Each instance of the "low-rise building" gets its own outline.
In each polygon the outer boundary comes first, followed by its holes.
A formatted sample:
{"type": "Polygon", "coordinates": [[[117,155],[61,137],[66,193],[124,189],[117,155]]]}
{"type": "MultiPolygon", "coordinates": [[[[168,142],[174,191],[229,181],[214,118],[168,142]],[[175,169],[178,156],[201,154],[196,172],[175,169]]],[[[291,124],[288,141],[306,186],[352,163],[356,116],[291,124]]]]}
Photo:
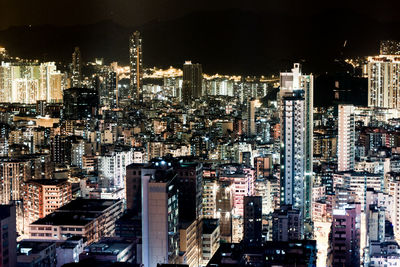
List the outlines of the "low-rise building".
{"type": "Polygon", "coordinates": [[[18,242],[17,247],[17,267],[34,267],[38,266],[55,267],[57,266],[56,245],[56,242],[42,241],[36,241],[29,240],[18,242]]]}
{"type": "Polygon", "coordinates": [[[29,236],[31,239],[52,240],[65,240],[73,236],[81,236],[87,238],[87,243],[90,244],[99,240],[103,237],[115,235],[115,221],[121,216],[123,208],[123,202],[119,200],[85,199],[77,199],[60,208],[54,212],[34,222],[29,225],[29,236]]]}
{"type": "Polygon", "coordinates": [[[136,244],[130,241],[125,240],[122,238],[112,238],[105,238],[84,248],[84,251],[80,254],[79,259],[82,260],[90,259],[95,261],[99,263],[99,266],[101,266],[101,262],[127,262],[132,263],[135,259],[136,256],[135,247],[136,244]]]}
{"type": "Polygon", "coordinates": [[[75,236],[70,238],[65,241],[57,242],[56,245],[57,263],[57,267],[61,267],[68,263],[75,263],[79,262],[79,256],[83,251],[84,247],[86,243],[83,238],[78,236],[75,236]]]}

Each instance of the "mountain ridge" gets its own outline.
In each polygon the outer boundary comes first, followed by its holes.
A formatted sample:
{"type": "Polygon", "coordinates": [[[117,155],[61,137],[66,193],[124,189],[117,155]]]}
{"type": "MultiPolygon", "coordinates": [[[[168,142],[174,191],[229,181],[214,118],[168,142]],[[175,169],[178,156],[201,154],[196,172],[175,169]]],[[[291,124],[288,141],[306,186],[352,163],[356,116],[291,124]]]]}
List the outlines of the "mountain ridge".
{"type": "Polygon", "coordinates": [[[298,16],[283,16],[269,12],[229,9],[230,10],[199,11],[170,21],[154,20],[138,27],[121,26],[108,19],[94,24],[69,26],[55,26],[51,25],[11,27],[0,32],[0,45],[4,46],[12,56],[18,56],[22,58],[70,62],[74,46],[79,46],[84,61],[91,61],[96,57],[104,57],[107,62],[117,61],[127,65],[129,59],[128,50],[128,42],[129,34],[138,29],[142,32],[144,66],[149,67],[155,66],[164,68],[170,66],[181,67],[185,60],[202,63],[205,73],[219,73],[251,75],[271,74],[290,69],[294,61],[302,62],[306,71],[315,73],[333,71],[338,67],[334,60],[350,56],[377,54],[380,39],[400,39],[400,34],[395,31],[400,25],[378,22],[349,10],[339,9],[332,9],[320,14],[305,18],[298,16]],[[347,47],[342,46],[347,39],[347,47]]]}

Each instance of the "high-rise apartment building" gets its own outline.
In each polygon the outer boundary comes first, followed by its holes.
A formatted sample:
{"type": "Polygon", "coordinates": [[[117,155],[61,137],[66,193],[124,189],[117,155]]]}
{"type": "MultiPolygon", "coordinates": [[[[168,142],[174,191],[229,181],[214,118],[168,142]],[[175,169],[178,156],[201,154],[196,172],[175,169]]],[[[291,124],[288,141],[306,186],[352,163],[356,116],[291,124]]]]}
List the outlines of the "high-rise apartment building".
{"type": "Polygon", "coordinates": [[[105,85],[108,98],[107,100],[108,104],[111,108],[117,108],[118,106],[119,101],[118,82],[118,77],[117,72],[113,71],[111,71],[107,73],[106,78],[105,85]]]}
{"type": "Polygon", "coordinates": [[[281,187],[285,188],[281,194],[281,201],[285,204],[292,204],[296,208],[300,208],[302,215],[308,222],[311,218],[311,201],[313,174],[313,83],[313,75],[307,75],[302,73],[300,64],[295,63],[291,72],[281,73],[280,78],[281,113],[280,111],[281,121],[281,187]],[[294,189],[293,194],[289,193],[292,187],[294,189]]]}
{"type": "Polygon", "coordinates": [[[191,100],[200,98],[203,94],[202,90],[203,85],[202,64],[194,64],[190,61],[186,61],[183,67],[183,73],[182,96],[182,101],[187,105],[191,100]]]}
{"type": "Polygon", "coordinates": [[[208,262],[212,257],[218,249],[220,245],[220,227],[219,220],[217,219],[203,219],[203,231],[202,238],[203,242],[202,252],[203,266],[206,266],[208,262]]]}
{"type": "Polygon", "coordinates": [[[221,240],[224,240],[226,242],[232,242],[233,228],[232,216],[233,212],[233,205],[234,201],[233,197],[235,190],[234,186],[233,186],[231,181],[219,181],[219,185],[217,191],[216,199],[217,199],[216,207],[217,213],[217,217],[220,221],[220,228],[221,240]]]}
{"type": "Polygon", "coordinates": [[[393,199],[392,204],[392,209],[391,220],[393,225],[394,235],[397,242],[400,242],[400,220],[396,219],[400,217],[400,178],[396,175],[389,175],[386,187],[389,194],[393,199]]]}
{"type": "Polygon", "coordinates": [[[203,167],[202,163],[191,161],[183,161],[173,169],[177,172],[177,178],[179,182],[178,186],[179,190],[179,206],[180,210],[185,212],[180,214],[180,220],[187,221],[200,220],[203,214],[203,167]]]}
{"type": "Polygon", "coordinates": [[[81,87],[82,83],[82,59],[79,47],[75,47],[75,49],[72,55],[72,87],[81,87]]]}
{"type": "Polygon", "coordinates": [[[259,100],[257,100],[253,99],[248,102],[248,107],[247,118],[248,124],[247,129],[248,127],[247,136],[249,136],[250,137],[256,135],[256,124],[255,117],[256,107],[259,107],[260,105],[260,104],[259,100]]]}
{"type": "Polygon", "coordinates": [[[66,179],[37,179],[33,180],[30,180],[24,183],[24,196],[23,194],[25,226],[26,226],[35,221],[46,216],[55,211],[55,210],[68,203],[72,200],[72,196],[71,185],[66,179]]]}
{"type": "Polygon", "coordinates": [[[31,174],[32,172],[32,164],[28,160],[7,158],[0,158],[0,177],[1,181],[0,186],[0,204],[8,204],[12,201],[18,201],[23,199],[23,189],[22,191],[23,182],[28,180],[32,178],[31,174]]]}
{"type": "Polygon", "coordinates": [[[0,123],[0,157],[8,156],[9,148],[9,137],[11,130],[11,128],[9,124],[4,123],[0,123]]]}
{"type": "Polygon", "coordinates": [[[118,188],[124,188],[125,182],[126,171],[126,167],[132,163],[133,163],[133,159],[132,150],[125,148],[119,148],[112,151],[103,156],[100,156],[99,161],[99,166],[98,166],[100,174],[100,178],[104,180],[105,184],[111,187],[118,188]]]}
{"type": "Polygon", "coordinates": [[[132,91],[131,98],[138,101],[142,101],[142,90],[143,70],[142,47],[142,38],[140,32],[136,30],[131,36],[129,40],[130,65],[130,86],[132,91]]]}
{"type": "Polygon", "coordinates": [[[216,206],[217,202],[217,192],[219,187],[218,182],[215,178],[205,178],[207,179],[203,179],[203,198],[202,196],[203,202],[203,218],[214,219],[212,218],[217,218],[217,210],[216,206]]]}
{"type": "Polygon", "coordinates": [[[243,217],[244,213],[244,197],[254,195],[255,174],[254,170],[243,165],[232,165],[228,164],[226,165],[222,165],[218,171],[220,172],[219,182],[230,182],[233,192],[233,209],[232,213],[235,216],[243,217]]]}
{"type": "Polygon", "coordinates": [[[143,242],[142,249],[142,263],[146,266],[155,266],[162,263],[178,263],[179,257],[179,230],[178,197],[178,190],[176,176],[174,172],[160,169],[146,175],[142,175],[142,238],[143,242]]]}
{"type": "Polygon", "coordinates": [[[281,182],[281,187],[280,200],[281,204],[290,205],[301,211],[301,216],[304,216],[305,202],[305,154],[304,149],[305,133],[303,129],[305,128],[304,109],[304,95],[302,90],[298,90],[294,91],[280,92],[281,124],[281,172],[280,176],[281,182]]]}
{"type": "Polygon", "coordinates": [[[338,105],[338,147],[337,151],[338,159],[338,171],[345,171],[354,170],[355,162],[355,130],[354,109],[354,105],[338,105]]]}
{"type": "Polygon", "coordinates": [[[0,102],[5,103],[15,103],[34,104],[39,100],[45,100],[50,103],[62,101],[62,75],[60,71],[58,71],[54,62],[47,62],[39,64],[35,62],[30,63],[12,62],[2,62],[0,66],[0,102]]]}
{"type": "MultiPolygon", "coordinates": [[[[187,261],[188,263],[194,261],[198,262],[201,258],[201,240],[202,228],[201,219],[203,215],[203,201],[202,197],[203,189],[203,165],[186,158],[178,158],[165,157],[163,158],[155,158],[146,164],[132,164],[126,167],[126,190],[127,208],[137,214],[141,214],[142,218],[142,223],[143,235],[149,236],[149,243],[146,243],[147,252],[145,252],[149,260],[155,256],[160,263],[176,262],[179,258],[170,257],[164,258],[167,252],[158,248],[156,244],[157,237],[152,232],[159,231],[157,227],[161,227],[161,224],[168,225],[169,232],[175,234],[171,237],[164,236],[164,231],[160,236],[164,243],[169,249],[169,253],[175,253],[175,246],[172,239],[177,238],[173,226],[176,222],[180,224],[181,229],[186,229],[182,234],[187,235],[186,227],[190,227],[191,238],[189,247],[186,256],[191,255],[190,258],[195,255],[196,260],[192,259],[187,261]],[[164,181],[166,188],[161,191],[168,193],[168,198],[174,198],[169,200],[177,203],[171,211],[171,203],[164,207],[164,202],[158,202],[158,207],[154,208],[157,204],[154,203],[150,204],[151,198],[158,196],[152,193],[150,187],[154,187],[164,181]],[[164,218],[164,209],[169,209],[168,218],[164,218]],[[192,252],[193,244],[195,244],[197,253],[192,252]],[[170,221],[176,217],[177,221],[170,221]],[[162,180],[165,175],[167,180],[162,180]],[[145,189],[148,183],[149,188],[145,189]],[[175,192],[168,192],[173,189],[175,192]],[[176,199],[172,194],[176,194],[176,199]],[[167,185],[173,182],[173,185],[167,185]],[[157,217],[156,214],[162,214],[157,217]]],[[[186,241],[182,240],[182,245],[186,241]]]]}
{"type": "Polygon", "coordinates": [[[179,232],[179,242],[180,258],[179,262],[182,264],[188,264],[190,267],[199,266],[201,260],[200,253],[201,248],[199,243],[197,238],[194,238],[197,234],[198,229],[197,224],[197,220],[193,220],[195,221],[189,222],[180,223],[179,232]]]}
{"type": "Polygon", "coordinates": [[[335,267],[348,266],[360,266],[360,205],[356,204],[344,209],[337,209],[333,210],[331,231],[330,238],[330,244],[331,248],[328,257],[327,266],[335,267]]]}
{"type": "Polygon", "coordinates": [[[400,43],[399,41],[391,40],[383,40],[381,41],[380,42],[380,55],[400,55],[400,43]]]}
{"type": "Polygon", "coordinates": [[[398,78],[400,75],[400,60],[399,56],[389,55],[380,55],[382,56],[372,57],[368,57],[368,106],[371,107],[387,108],[391,108],[400,109],[400,82],[398,78]]]}
{"type": "Polygon", "coordinates": [[[45,100],[50,103],[53,102],[62,102],[62,75],[60,71],[58,71],[56,66],[54,62],[46,62],[41,64],[40,65],[40,93],[36,100],[45,100]]]}

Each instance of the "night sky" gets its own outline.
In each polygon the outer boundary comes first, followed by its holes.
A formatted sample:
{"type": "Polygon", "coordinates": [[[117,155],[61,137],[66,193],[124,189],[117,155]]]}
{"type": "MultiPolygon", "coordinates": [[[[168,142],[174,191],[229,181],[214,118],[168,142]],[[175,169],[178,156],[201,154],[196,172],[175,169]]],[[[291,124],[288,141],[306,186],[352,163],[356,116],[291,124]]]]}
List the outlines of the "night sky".
{"type": "Polygon", "coordinates": [[[166,20],[172,19],[189,14],[195,11],[223,10],[233,8],[248,10],[267,11],[285,15],[299,15],[307,17],[332,9],[338,9],[356,11],[368,18],[383,22],[400,22],[398,11],[400,7],[400,2],[395,0],[369,1],[340,0],[336,1],[301,1],[297,0],[231,1],[218,0],[210,1],[170,0],[73,0],[64,1],[44,0],[21,0],[17,1],[7,0],[0,0],[0,29],[15,25],[40,25],[44,24],[57,25],[71,25],[95,23],[104,20],[112,20],[119,24],[127,26],[138,26],[155,19],[166,20]]]}
{"type": "Polygon", "coordinates": [[[66,1],[44,0],[33,1],[29,0],[12,1],[0,0],[0,45],[6,46],[12,55],[51,60],[69,60],[73,47],[77,45],[81,47],[84,60],[88,61],[95,57],[104,57],[109,61],[117,60],[122,63],[127,63],[127,35],[137,29],[142,30],[144,41],[144,65],[166,67],[170,65],[178,66],[188,59],[202,63],[206,72],[248,73],[270,73],[289,66],[293,60],[309,63],[309,70],[315,72],[338,57],[377,54],[380,39],[400,39],[400,17],[398,13],[400,1],[375,1],[371,3],[367,1],[300,1],[296,0],[262,1],[211,1],[175,0],[171,1],[159,0],[70,0],[66,1]],[[347,39],[347,47],[342,46],[347,39]]]}

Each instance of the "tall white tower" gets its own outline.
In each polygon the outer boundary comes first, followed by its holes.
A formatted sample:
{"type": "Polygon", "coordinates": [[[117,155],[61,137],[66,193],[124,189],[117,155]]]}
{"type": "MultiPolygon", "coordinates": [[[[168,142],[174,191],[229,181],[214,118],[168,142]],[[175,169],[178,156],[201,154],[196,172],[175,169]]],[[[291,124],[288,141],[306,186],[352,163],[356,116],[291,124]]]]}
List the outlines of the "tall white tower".
{"type": "Polygon", "coordinates": [[[398,78],[400,75],[400,61],[398,56],[390,55],[383,55],[376,57],[368,57],[368,107],[392,108],[400,109],[400,81],[398,78]]]}
{"type": "MultiPolygon", "coordinates": [[[[301,209],[303,218],[307,220],[311,220],[311,199],[313,174],[313,76],[302,74],[300,64],[295,63],[291,72],[281,73],[280,77],[281,115],[281,165],[281,186],[284,196],[286,193],[286,200],[281,198],[281,202],[288,204],[292,204],[288,198],[293,182],[288,189],[283,187],[289,186],[288,182],[296,177],[301,177],[303,183],[300,188],[303,192],[302,197],[297,196],[298,200],[295,199],[296,206],[301,202],[301,209]],[[284,158],[288,159],[291,157],[296,158],[297,166],[294,170],[287,170],[288,161],[285,162],[284,158]],[[301,138],[301,148],[297,143],[293,145],[293,138],[295,134],[299,135],[295,138],[301,138]],[[301,136],[296,132],[301,130],[301,136]],[[292,150],[296,147],[296,151],[292,150]]],[[[289,164],[294,164],[292,159],[289,164]]]]}
{"type": "Polygon", "coordinates": [[[354,105],[339,105],[338,108],[338,171],[346,171],[353,170],[355,165],[355,132],[354,109],[354,105]]]}
{"type": "Polygon", "coordinates": [[[304,131],[304,107],[305,103],[303,90],[295,90],[291,91],[281,92],[280,97],[281,144],[281,187],[280,200],[281,204],[291,205],[299,210],[304,211],[304,191],[305,185],[304,181],[305,173],[304,146],[304,140],[305,136],[304,131]]]}

